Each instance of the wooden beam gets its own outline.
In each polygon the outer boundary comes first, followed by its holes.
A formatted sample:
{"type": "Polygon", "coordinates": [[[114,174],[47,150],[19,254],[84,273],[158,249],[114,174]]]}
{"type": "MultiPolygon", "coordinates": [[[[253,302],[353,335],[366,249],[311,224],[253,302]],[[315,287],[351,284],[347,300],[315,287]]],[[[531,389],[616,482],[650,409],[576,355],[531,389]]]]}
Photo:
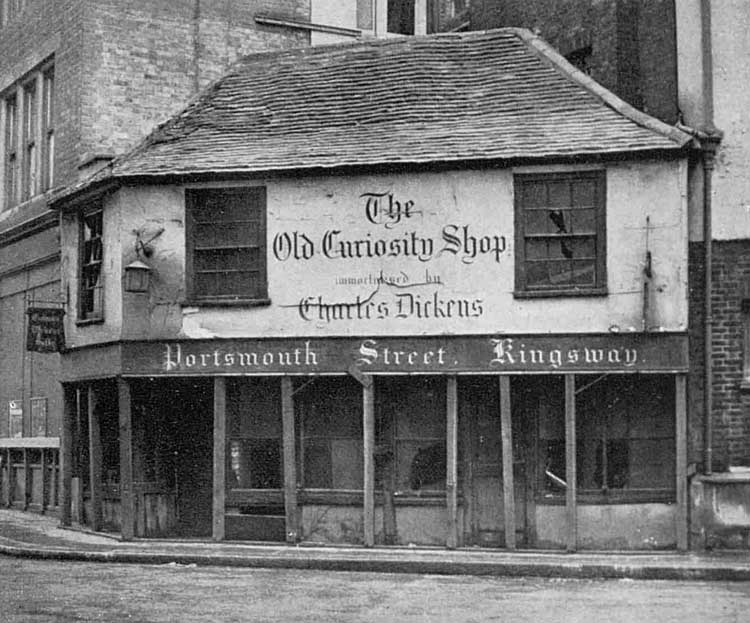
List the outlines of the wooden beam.
{"type": "Polygon", "coordinates": [[[687,403],[686,374],[678,374],[675,379],[675,415],[676,497],[676,511],[675,522],[677,547],[679,551],[686,551],[688,547],[688,510],[687,469],[687,403]]]}
{"type": "Polygon", "coordinates": [[[226,464],[226,377],[220,376],[214,376],[213,405],[213,484],[212,507],[212,536],[215,541],[222,541],[225,537],[226,464]]]}
{"type": "Polygon", "coordinates": [[[76,391],[68,385],[63,385],[63,405],[62,420],[60,430],[60,525],[69,526],[71,522],[71,506],[73,502],[73,490],[72,486],[73,474],[73,419],[75,415],[76,399],[76,391]]]}
{"type": "Polygon", "coordinates": [[[96,412],[96,392],[92,384],[87,387],[87,410],[89,437],[89,468],[91,504],[91,516],[90,527],[95,531],[101,530],[102,518],[102,450],[99,418],[96,412]]]}
{"type": "Polygon", "coordinates": [[[284,491],[286,541],[293,544],[299,540],[298,504],[297,495],[297,477],[294,403],[292,377],[284,376],[281,381],[282,421],[283,451],[284,491]]]}
{"type": "Polygon", "coordinates": [[[458,446],[457,442],[458,436],[457,376],[449,376],[447,380],[446,403],[446,498],[448,521],[448,531],[446,541],[446,546],[452,549],[457,547],[459,542],[458,525],[457,484],[458,473],[457,466],[458,446]]]}
{"type": "Polygon", "coordinates": [[[121,540],[132,540],[134,536],[134,514],[135,510],[133,480],[131,394],[129,381],[121,377],[117,380],[118,392],[120,462],[120,496],[121,518],[121,540]]]}
{"type": "Polygon", "coordinates": [[[567,533],[566,544],[568,552],[573,552],[577,550],[577,501],[576,494],[577,486],[576,463],[576,424],[575,401],[575,374],[565,374],[565,420],[566,442],[566,501],[567,533]]]}
{"type": "Polygon", "coordinates": [[[375,464],[374,460],[375,442],[374,388],[374,387],[373,383],[363,384],[363,442],[364,462],[363,478],[364,500],[363,505],[364,547],[372,547],[375,541],[374,537],[375,531],[375,505],[374,501],[375,493],[375,464]]]}
{"type": "Polygon", "coordinates": [[[505,543],[507,549],[516,549],[516,542],[515,500],[514,491],[513,449],[510,389],[510,377],[506,375],[499,376],[500,413],[502,448],[503,479],[504,517],[505,543]]]}

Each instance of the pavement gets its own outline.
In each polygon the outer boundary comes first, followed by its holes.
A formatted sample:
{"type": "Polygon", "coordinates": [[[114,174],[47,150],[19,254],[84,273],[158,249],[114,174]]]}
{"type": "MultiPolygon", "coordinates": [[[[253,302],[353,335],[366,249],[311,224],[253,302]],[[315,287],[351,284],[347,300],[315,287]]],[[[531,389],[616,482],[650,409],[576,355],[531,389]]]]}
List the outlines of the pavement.
{"type": "Polygon", "coordinates": [[[267,544],[194,540],[139,539],[125,542],[115,535],[89,531],[80,527],[61,527],[57,517],[0,508],[0,554],[22,558],[94,562],[304,569],[454,575],[525,576],[571,578],[627,578],[632,579],[750,581],[750,551],[692,552],[581,552],[575,553],[523,550],[513,552],[474,547],[454,549],[415,547],[373,547],[267,544]]]}

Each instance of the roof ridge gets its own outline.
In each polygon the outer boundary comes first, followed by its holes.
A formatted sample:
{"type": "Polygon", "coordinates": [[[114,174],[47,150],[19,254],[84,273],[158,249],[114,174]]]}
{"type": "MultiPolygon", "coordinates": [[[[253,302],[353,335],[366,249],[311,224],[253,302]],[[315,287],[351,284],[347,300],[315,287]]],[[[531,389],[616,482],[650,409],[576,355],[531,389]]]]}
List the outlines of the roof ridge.
{"type": "Polygon", "coordinates": [[[516,27],[509,27],[502,29],[514,33],[532,52],[543,60],[547,61],[553,68],[567,78],[575,82],[587,90],[616,112],[628,118],[640,126],[660,134],[682,146],[692,141],[692,137],[687,133],[637,109],[603,86],[573,65],[547,42],[528,29],[516,27]]]}

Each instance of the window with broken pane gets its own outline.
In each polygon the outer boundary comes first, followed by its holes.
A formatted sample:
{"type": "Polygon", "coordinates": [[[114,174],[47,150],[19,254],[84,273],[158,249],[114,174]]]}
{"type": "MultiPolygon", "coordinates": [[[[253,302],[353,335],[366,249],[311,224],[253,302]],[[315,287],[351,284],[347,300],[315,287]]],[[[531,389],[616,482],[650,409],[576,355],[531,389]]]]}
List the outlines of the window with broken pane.
{"type": "Polygon", "coordinates": [[[605,292],[606,285],[605,240],[605,175],[603,171],[579,171],[561,174],[516,175],[514,179],[516,227],[516,295],[594,294],[605,292]]]}

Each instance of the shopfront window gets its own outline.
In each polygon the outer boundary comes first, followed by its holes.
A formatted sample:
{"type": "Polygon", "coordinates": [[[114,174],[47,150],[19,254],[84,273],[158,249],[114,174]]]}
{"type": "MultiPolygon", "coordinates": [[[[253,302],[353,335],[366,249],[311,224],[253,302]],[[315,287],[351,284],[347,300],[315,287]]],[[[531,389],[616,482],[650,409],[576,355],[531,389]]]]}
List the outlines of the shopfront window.
{"type": "Polygon", "coordinates": [[[378,378],[376,382],[376,427],[377,487],[395,492],[439,492],[445,490],[446,474],[446,381],[444,377],[411,376],[378,378]]]}
{"type": "MultiPolygon", "coordinates": [[[[674,398],[674,378],[666,375],[611,375],[600,376],[580,375],[576,377],[576,451],[577,487],[582,496],[581,501],[614,499],[625,500],[673,498],[675,477],[674,398]]],[[[562,383],[554,383],[554,388],[545,399],[538,402],[539,455],[539,481],[546,498],[564,494],[566,482],[564,392],[562,383]]]]}
{"type": "Polygon", "coordinates": [[[298,420],[300,458],[303,486],[308,489],[361,490],[363,481],[362,389],[360,384],[350,377],[332,377],[317,379],[301,388],[295,396],[298,420]]]}
{"type": "Polygon", "coordinates": [[[283,488],[282,429],[280,387],[278,379],[251,378],[253,379],[231,379],[227,385],[228,440],[227,461],[227,485],[229,489],[279,489],[283,488]]]}

